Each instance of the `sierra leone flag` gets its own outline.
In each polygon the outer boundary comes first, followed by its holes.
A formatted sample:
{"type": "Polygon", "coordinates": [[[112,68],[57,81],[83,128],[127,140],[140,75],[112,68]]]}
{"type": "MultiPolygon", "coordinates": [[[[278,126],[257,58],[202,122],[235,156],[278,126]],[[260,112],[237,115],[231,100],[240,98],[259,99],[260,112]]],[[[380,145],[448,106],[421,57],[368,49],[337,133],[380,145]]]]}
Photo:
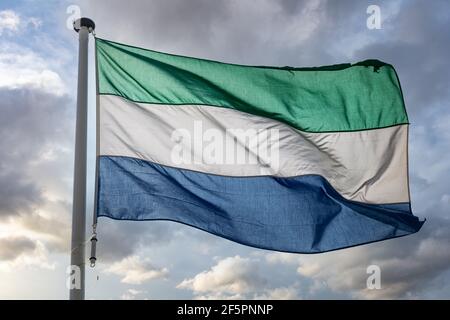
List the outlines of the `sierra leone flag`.
{"type": "Polygon", "coordinates": [[[407,235],[418,231],[423,223],[411,213],[408,179],[408,120],[398,78],[393,66],[376,60],[369,60],[358,63],[309,68],[245,66],[167,54],[121,44],[96,38],[98,105],[98,164],[97,215],[122,220],[170,220],[186,224],[246,245],[282,251],[307,253],[322,252],[407,235]]]}

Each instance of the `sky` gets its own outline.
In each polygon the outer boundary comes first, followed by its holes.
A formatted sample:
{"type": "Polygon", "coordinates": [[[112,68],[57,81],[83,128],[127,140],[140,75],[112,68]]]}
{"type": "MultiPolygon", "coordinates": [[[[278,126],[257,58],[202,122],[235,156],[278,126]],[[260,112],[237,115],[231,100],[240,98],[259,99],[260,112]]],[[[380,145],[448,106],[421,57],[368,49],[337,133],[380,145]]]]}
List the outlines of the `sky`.
{"type": "MultiPolygon", "coordinates": [[[[98,262],[95,268],[87,268],[86,299],[450,299],[450,69],[448,63],[450,51],[450,2],[443,0],[425,1],[403,0],[378,1],[284,0],[128,0],[64,1],[2,0],[0,9],[0,299],[68,299],[66,268],[69,264],[78,38],[70,26],[72,20],[80,15],[92,18],[96,24],[96,33],[99,37],[155,50],[240,64],[306,67],[377,59],[393,64],[399,74],[410,122],[409,163],[412,206],[415,215],[427,220],[420,232],[409,236],[327,253],[310,255],[281,253],[247,247],[174,222],[127,222],[100,218],[98,229],[98,262]],[[367,268],[372,265],[379,266],[381,273],[381,289],[367,289],[367,268]],[[381,29],[368,28],[367,21],[373,12],[366,13],[370,4],[380,8],[381,29]]],[[[91,36],[89,77],[88,222],[92,220],[95,104],[94,54],[91,36]]]]}

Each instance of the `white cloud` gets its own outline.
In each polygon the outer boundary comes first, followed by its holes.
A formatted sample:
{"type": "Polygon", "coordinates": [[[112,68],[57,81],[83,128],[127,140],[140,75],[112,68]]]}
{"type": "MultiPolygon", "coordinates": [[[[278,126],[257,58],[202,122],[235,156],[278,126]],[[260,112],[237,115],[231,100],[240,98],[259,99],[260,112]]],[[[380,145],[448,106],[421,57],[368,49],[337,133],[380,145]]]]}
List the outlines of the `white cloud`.
{"type": "Polygon", "coordinates": [[[157,268],[151,264],[148,260],[143,260],[138,256],[131,256],[113,264],[105,270],[107,273],[111,273],[122,277],[121,282],[129,284],[141,284],[148,281],[155,279],[164,278],[168,275],[168,268],[157,268]]]}
{"type": "Polygon", "coordinates": [[[0,11],[0,36],[2,35],[5,30],[11,32],[17,32],[19,29],[19,25],[20,27],[21,20],[18,14],[11,10],[2,10],[4,11],[0,11]]]}
{"type": "MultiPolygon", "coordinates": [[[[120,299],[123,300],[133,300],[140,299],[140,296],[147,293],[147,291],[138,290],[134,289],[128,289],[126,292],[121,295],[120,299]]],[[[146,297],[145,299],[142,300],[146,300],[146,297]]]]}
{"type": "Polygon", "coordinates": [[[42,25],[42,20],[38,18],[34,17],[29,17],[23,18],[16,12],[12,10],[4,10],[0,12],[0,36],[5,32],[9,35],[20,33],[24,31],[30,27],[35,30],[39,29],[42,25]]]}
{"type": "Polygon", "coordinates": [[[270,289],[265,291],[263,294],[255,296],[255,299],[262,300],[296,300],[300,299],[300,297],[298,293],[298,289],[294,287],[279,287],[281,288],[270,289]]]}
{"type": "Polygon", "coordinates": [[[296,254],[285,253],[277,252],[272,252],[274,253],[270,253],[266,254],[265,258],[268,263],[273,264],[281,263],[284,264],[294,264],[294,265],[299,263],[300,256],[296,254]]]}
{"type": "Polygon", "coordinates": [[[197,300],[239,300],[246,299],[246,296],[245,296],[241,294],[227,294],[219,292],[220,293],[210,293],[202,295],[198,295],[194,296],[194,299],[197,300]]]}
{"type": "MultiPolygon", "coordinates": [[[[30,29],[36,30],[40,28],[42,24],[42,20],[35,17],[22,17],[17,13],[11,10],[0,11],[0,36],[6,32],[9,34],[19,34],[15,39],[11,38],[7,41],[2,41],[0,45],[0,89],[28,89],[37,90],[54,95],[60,96],[68,92],[59,72],[54,69],[61,61],[56,61],[50,50],[49,55],[45,56],[39,54],[33,49],[31,45],[23,44],[18,44],[15,40],[19,39],[23,40],[23,31],[30,29]]],[[[39,39],[39,49],[45,49],[52,41],[39,39]]],[[[65,49],[60,47],[52,50],[59,53],[57,57],[61,56],[65,49]]],[[[30,41],[33,39],[26,39],[30,41]]]]}
{"type": "Polygon", "coordinates": [[[26,88],[40,90],[44,92],[58,96],[65,94],[67,90],[65,85],[58,73],[53,70],[50,66],[51,62],[40,56],[30,49],[15,44],[7,43],[3,43],[0,47],[0,88],[11,89],[17,89],[26,88]]]}
{"type": "Polygon", "coordinates": [[[238,256],[228,257],[220,261],[208,271],[203,271],[192,278],[183,280],[177,287],[181,289],[188,289],[192,290],[196,293],[213,293],[222,295],[225,294],[242,294],[250,292],[261,287],[265,284],[266,280],[259,275],[256,261],[238,256]]]}
{"type": "Polygon", "coordinates": [[[298,292],[298,289],[293,286],[291,287],[282,287],[271,289],[264,289],[251,293],[244,294],[240,293],[235,294],[231,294],[223,292],[209,292],[205,294],[195,295],[194,298],[196,300],[241,300],[245,299],[268,300],[297,300],[301,299],[298,292]]]}
{"type": "Polygon", "coordinates": [[[212,300],[221,299],[226,300],[249,299],[264,299],[268,300],[277,299],[299,299],[297,284],[286,287],[280,287],[270,288],[267,278],[263,277],[259,267],[263,261],[257,258],[244,258],[238,256],[228,257],[218,261],[210,270],[204,271],[191,278],[184,280],[176,287],[180,289],[188,289],[193,291],[194,295],[194,299],[203,300],[212,300]]]}

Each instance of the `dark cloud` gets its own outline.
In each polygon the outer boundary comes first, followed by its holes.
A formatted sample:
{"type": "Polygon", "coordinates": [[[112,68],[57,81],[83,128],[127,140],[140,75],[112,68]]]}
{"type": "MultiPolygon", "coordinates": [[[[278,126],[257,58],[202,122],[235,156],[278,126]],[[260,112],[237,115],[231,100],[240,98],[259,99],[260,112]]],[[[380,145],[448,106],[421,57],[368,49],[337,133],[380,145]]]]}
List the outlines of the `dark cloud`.
{"type": "MultiPolygon", "coordinates": [[[[423,295],[434,288],[433,280],[445,272],[450,269],[450,254],[448,248],[450,244],[450,235],[448,232],[450,229],[450,220],[437,218],[430,221],[423,231],[425,234],[415,248],[409,252],[410,254],[399,260],[395,254],[390,259],[384,258],[381,263],[384,272],[383,277],[385,288],[389,291],[390,288],[399,288],[393,292],[393,298],[407,298],[408,296],[419,297],[423,295]]],[[[396,250],[405,250],[402,246],[396,250]]]]}
{"type": "Polygon", "coordinates": [[[320,258],[313,262],[318,263],[322,269],[331,264],[334,268],[323,272],[314,272],[308,276],[326,281],[334,291],[351,292],[357,297],[370,298],[413,298],[423,296],[428,292],[433,290],[435,286],[434,280],[450,269],[450,252],[448,248],[450,241],[450,219],[435,218],[429,220],[418,234],[402,239],[392,240],[382,244],[377,244],[358,248],[353,251],[336,252],[328,257],[320,258]],[[370,265],[376,265],[380,267],[381,273],[381,290],[367,290],[366,285],[367,276],[366,269],[370,265]]]}
{"type": "MultiPolygon", "coordinates": [[[[14,217],[14,221],[24,228],[28,231],[45,236],[46,238],[45,244],[48,250],[54,252],[69,252],[70,248],[69,243],[70,245],[69,237],[71,230],[65,219],[53,217],[49,218],[35,213],[31,214],[27,213],[14,217]]],[[[70,212],[71,206],[64,202],[57,202],[57,208],[62,208],[61,214],[70,212]]]]}
{"type": "Polygon", "coordinates": [[[311,46],[306,45],[299,50],[296,44],[309,37],[317,23],[322,6],[320,2],[299,2],[299,4],[280,3],[276,1],[253,1],[221,0],[213,1],[195,0],[191,1],[173,0],[134,1],[132,5],[124,5],[123,1],[116,0],[110,1],[103,0],[94,2],[82,0],[80,1],[83,14],[92,17],[96,22],[98,36],[145,47],[182,54],[246,64],[307,64],[311,61],[302,58],[310,52],[311,46]],[[286,10],[290,12],[289,16],[286,15],[286,10]]]}
{"type": "Polygon", "coordinates": [[[167,245],[171,241],[174,236],[173,231],[176,229],[170,227],[167,222],[141,222],[117,221],[104,218],[99,218],[98,235],[98,260],[107,262],[116,261],[136,253],[144,246],[149,247],[154,247],[167,245]]]}
{"type": "Polygon", "coordinates": [[[144,1],[136,1],[126,6],[122,0],[109,0],[107,1],[81,1],[83,14],[88,15],[96,21],[97,29],[97,34],[101,37],[113,38],[120,41],[134,41],[154,47],[156,45],[160,46],[168,43],[187,48],[202,42],[202,47],[208,47],[214,35],[213,30],[214,25],[220,22],[229,12],[229,2],[223,1],[195,0],[188,1],[180,0],[164,1],[160,0],[144,1]]]}
{"type": "Polygon", "coordinates": [[[20,168],[11,172],[0,173],[0,217],[5,216],[14,215],[23,212],[32,211],[33,206],[39,204],[41,201],[41,193],[38,187],[20,172],[20,168]]]}
{"type": "Polygon", "coordinates": [[[362,59],[371,56],[394,64],[399,74],[409,112],[414,118],[424,111],[431,109],[437,104],[448,100],[450,96],[450,77],[448,59],[450,48],[450,16],[440,15],[442,11],[448,11],[448,1],[433,1],[432,3],[423,1],[406,1],[396,15],[386,22],[386,26],[389,30],[389,37],[385,40],[375,42],[360,49],[355,52],[355,58],[362,59]]]}
{"type": "Polygon", "coordinates": [[[280,6],[286,14],[295,14],[303,7],[304,3],[303,1],[293,0],[280,0],[279,2],[280,6]]]}
{"type": "Polygon", "coordinates": [[[71,135],[68,118],[68,98],[40,92],[32,89],[19,89],[13,90],[1,89],[0,94],[2,115],[0,119],[0,148],[1,152],[0,163],[0,216],[8,216],[20,213],[32,213],[34,207],[42,203],[42,181],[33,180],[32,166],[53,149],[56,144],[66,141],[71,135]]]}
{"type": "Polygon", "coordinates": [[[0,238],[0,261],[12,261],[14,260],[23,254],[30,253],[36,249],[36,242],[25,237],[11,237],[9,238],[0,238]]]}

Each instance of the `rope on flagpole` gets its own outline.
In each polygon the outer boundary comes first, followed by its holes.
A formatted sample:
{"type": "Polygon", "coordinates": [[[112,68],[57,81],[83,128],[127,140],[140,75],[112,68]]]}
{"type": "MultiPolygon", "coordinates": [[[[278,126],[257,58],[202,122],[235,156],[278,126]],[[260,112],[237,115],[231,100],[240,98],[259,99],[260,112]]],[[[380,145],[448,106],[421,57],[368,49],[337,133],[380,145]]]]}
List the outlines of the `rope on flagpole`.
{"type": "MultiPolygon", "coordinates": [[[[94,268],[97,260],[96,255],[96,248],[98,240],[96,231],[98,218],[97,212],[98,208],[97,204],[98,198],[98,194],[99,162],[99,126],[100,122],[99,103],[99,84],[97,54],[97,47],[95,43],[95,63],[96,85],[96,119],[95,134],[96,146],[95,144],[96,152],[95,179],[94,202],[93,218],[92,229],[92,235],[90,239],[91,245],[91,252],[89,260],[90,262],[90,267],[94,268]]],[[[92,32],[95,40],[96,38],[96,34],[94,29],[92,32]]]]}

